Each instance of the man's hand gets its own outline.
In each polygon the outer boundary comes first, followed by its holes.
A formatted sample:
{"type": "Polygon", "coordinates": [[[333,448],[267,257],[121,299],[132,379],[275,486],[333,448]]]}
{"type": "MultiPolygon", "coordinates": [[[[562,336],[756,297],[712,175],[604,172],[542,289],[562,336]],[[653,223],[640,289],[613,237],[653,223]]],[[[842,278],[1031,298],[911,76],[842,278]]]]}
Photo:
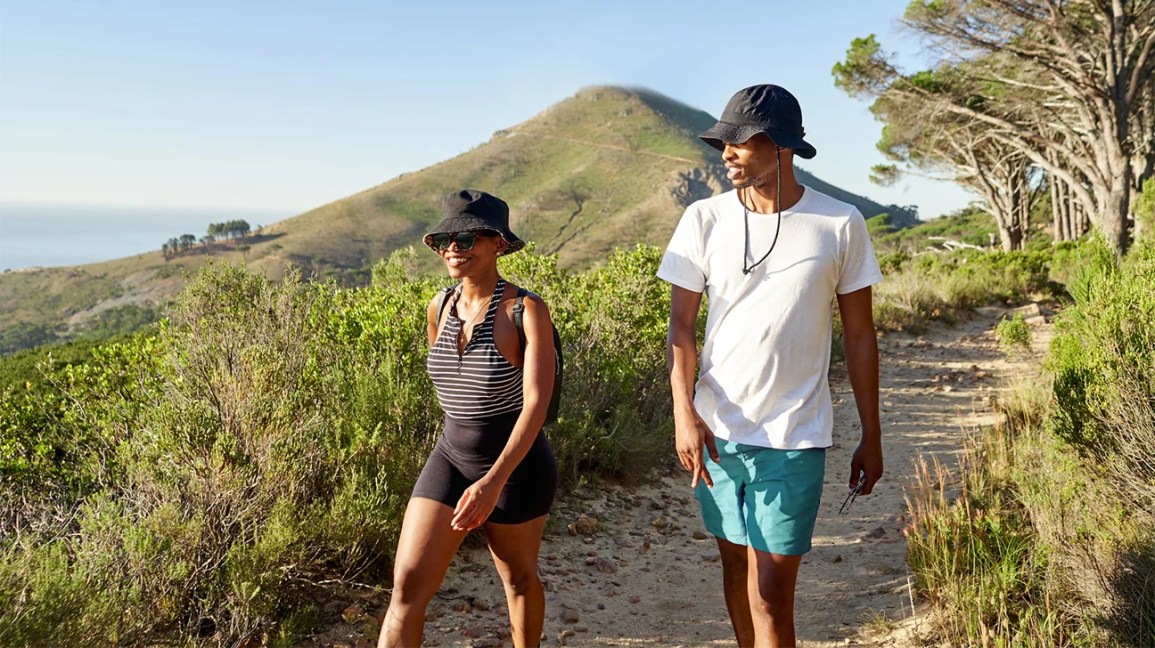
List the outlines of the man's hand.
{"type": "Polygon", "coordinates": [[[872,492],[873,487],[883,474],[883,454],[880,442],[873,442],[863,441],[857,447],[852,456],[850,469],[849,488],[853,489],[857,483],[860,474],[864,474],[866,479],[864,487],[861,494],[868,495],[872,492]]]}
{"type": "Polygon", "coordinates": [[[676,448],[678,456],[683,467],[692,473],[691,488],[696,488],[700,478],[704,481],[708,487],[714,486],[706,468],[703,447],[707,451],[711,460],[718,464],[719,458],[714,434],[695,411],[691,411],[689,414],[675,417],[676,448]]]}

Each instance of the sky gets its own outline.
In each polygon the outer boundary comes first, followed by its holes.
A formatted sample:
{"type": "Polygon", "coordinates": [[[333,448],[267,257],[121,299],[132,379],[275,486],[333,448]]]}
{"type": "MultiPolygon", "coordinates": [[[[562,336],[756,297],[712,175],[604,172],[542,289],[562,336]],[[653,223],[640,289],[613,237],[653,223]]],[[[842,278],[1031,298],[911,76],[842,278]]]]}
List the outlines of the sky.
{"type": "Polygon", "coordinates": [[[926,67],[916,38],[902,31],[897,22],[908,0],[750,1],[736,5],[670,0],[336,2],[157,0],[0,0],[0,202],[265,210],[297,214],[457,155],[590,85],[644,86],[717,116],[736,90],[757,83],[775,83],[790,89],[801,101],[807,137],[819,155],[799,165],[829,182],[886,204],[917,205],[924,219],[964,207],[973,197],[952,184],[912,177],[886,189],[868,181],[871,166],[884,160],[875,148],[882,127],[869,114],[868,101],[851,97],[834,87],[831,67],[843,58],[852,39],[873,33],[907,65],[926,67]]]}

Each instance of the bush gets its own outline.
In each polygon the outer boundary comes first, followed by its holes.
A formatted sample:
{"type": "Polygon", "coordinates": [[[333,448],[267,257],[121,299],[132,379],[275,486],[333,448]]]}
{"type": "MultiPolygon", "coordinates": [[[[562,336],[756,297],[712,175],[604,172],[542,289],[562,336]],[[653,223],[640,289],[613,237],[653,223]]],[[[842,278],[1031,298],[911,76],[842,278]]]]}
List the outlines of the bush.
{"type": "MultiPolygon", "coordinates": [[[[447,279],[417,275],[413,250],[403,250],[373,267],[371,286],[346,291],[331,284],[305,283],[292,271],[278,285],[242,268],[213,264],[195,276],[154,332],[94,348],[89,360],[61,367],[41,364],[47,378],[33,388],[18,383],[0,393],[0,604],[0,645],[290,642],[309,625],[316,581],[386,577],[410,490],[440,430],[441,413],[425,372],[426,306],[447,279]]],[[[612,255],[602,268],[577,275],[558,270],[556,257],[524,253],[501,260],[502,273],[545,296],[564,341],[568,367],[561,417],[548,431],[565,483],[652,465],[658,448],[671,445],[669,390],[663,361],[669,288],[654,277],[661,252],[644,247],[612,255]]]]}
{"type": "Polygon", "coordinates": [[[1085,266],[1069,287],[1074,304],[1063,312],[1056,322],[1057,336],[1053,339],[1047,366],[1055,375],[1055,396],[1058,407],[1053,421],[1055,434],[1088,452],[1111,453],[1135,443],[1129,424],[1118,420],[1117,408],[1142,410],[1152,407],[1155,391],[1155,297],[1150,288],[1155,284],[1155,255],[1142,253],[1131,256],[1125,267],[1117,268],[1105,245],[1100,242],[1099,262],[1085,266]]]}
{"type": "MultiPolygon", "coordinates": [[[[1155,646],[1155,408],[1155,295],[1155,253],[1137,245],[1121,265],[1103,242],[1094,240],[1070,246],[1065,252],[1082,260],[1069,286],[1073,303],[1059,315],[1040,386],[1028,381],[1022,387],[999,395],[997,403],[1006,425],[979,432],[966,449],[961,495],[947,496],[948,476],[923,465],[908,498],[911,517],[908,557],[920,591],[933,603],[938,639],[949,645],[1155,646]]],[[[1000,339],[1019,340],[1021,328],[1010,319],[999,326],[1000,339]]]]}
{"type": "Polygon", "coordinates": [[[990,303],[1012,303],[1025,300],[1047,288],[1049,255],[1045,252],[1011,252],[963,250],[946,253],[928,252],[911,257],[901,252],[880,257],[880,264],[887,272],[885,280],[875,288],[874,314],[876,326],[882,330],[905,330],[920,332],[933,320],[954,321],[965,311],[990,303]]]}
{"type": "Polygon", "coordinates": [[[1029,350],[1031,343],[1031,330],[1021,312],[1016,314],[1011,318],[1004,318],[1000,320],[995,329],[995,333],[1000,345],[1007,354],[1017,350],[1029,350]]]}
{"type": "Polygon", "coordinates": [[[638,246],[634,251],[614,251],[602,267],[576,275],[558,270],[556,256],[520,254],[502,259],[502,273],[510,279],[542,295],[561,337],[567,364],[559,421],[548,430],[562,472],[569,480],[602,472],[611,474],[651,466],[656,452],[672,444],[672,406],[665,364],[665,347],[670,299],[669,286],[655,278],[662,251],[653,246],[638,246]]]}

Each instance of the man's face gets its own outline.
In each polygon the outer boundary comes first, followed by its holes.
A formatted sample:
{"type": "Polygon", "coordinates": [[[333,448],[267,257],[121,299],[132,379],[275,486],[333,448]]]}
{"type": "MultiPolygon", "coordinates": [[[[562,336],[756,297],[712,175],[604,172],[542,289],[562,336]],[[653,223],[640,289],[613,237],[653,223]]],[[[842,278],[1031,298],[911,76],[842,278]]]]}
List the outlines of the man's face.
{"type": "MultiPolygon", "coordinates": [[[[726,142],[722,155],[727,171],[727,177],[735,188],[758,187],[775,182],[779,162],[775,145],[767,135],[760,133],[741,143],[726,142]]],[[[782,157],[788,155],[787,149],[782,149],[782,157]]]]}

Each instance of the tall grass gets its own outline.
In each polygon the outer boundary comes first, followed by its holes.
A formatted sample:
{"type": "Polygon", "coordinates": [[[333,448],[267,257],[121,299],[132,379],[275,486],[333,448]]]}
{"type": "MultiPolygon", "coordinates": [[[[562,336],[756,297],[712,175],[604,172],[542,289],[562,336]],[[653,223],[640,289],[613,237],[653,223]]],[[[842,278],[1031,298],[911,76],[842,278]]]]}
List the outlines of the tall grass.
{"type": "MultiPolygon", "coordinates": [[[[1055,337],[1037,379],[1022,381],[998,397],[1001,425],[977,433],[968,443],[957,484],[943,467],[920,465],[907,499],[911,514],[907,557],[921,592],[932,604],[937,640],[953,646],[1155,646],[1155,334],[1155,253],[1139,248],[1118,267],[1104,245],[1093,241],[1074,253],[1083,260],[1068,286],[1073,302],[1058,318],[1055,337]]],[[[1008,327],[1004,336],[1017,339],[1020,332],[1008,327]]]]}

